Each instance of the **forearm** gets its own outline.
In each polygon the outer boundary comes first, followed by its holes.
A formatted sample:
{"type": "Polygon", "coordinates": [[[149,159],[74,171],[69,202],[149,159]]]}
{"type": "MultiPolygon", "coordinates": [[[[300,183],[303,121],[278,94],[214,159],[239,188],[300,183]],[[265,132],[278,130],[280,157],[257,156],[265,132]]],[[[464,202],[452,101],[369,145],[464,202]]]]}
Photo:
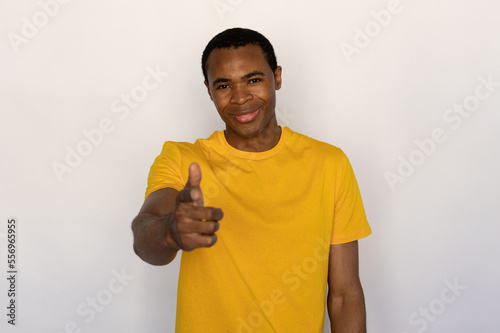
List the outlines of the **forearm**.
{"type": "Polygon", "coordinates": [[[170,247],[165,240],[168,233],[168,228],[166,218],[150,214],[142,213],[135,218],[132,223],[132,227],[134,238],[134,251],[144,261],[153,265],[165,265],[171,262],[176,256],[178,249],[172,245],[170,247]]]}
{"type": "Polygon", "coordinates": [[[366,333],[366,314],[363,290],[362,290],[361,285],[354,291],[343,295],[333,296],[329,295],[328,300],[328,311],[331,324],[331,333],[366,333]]]}

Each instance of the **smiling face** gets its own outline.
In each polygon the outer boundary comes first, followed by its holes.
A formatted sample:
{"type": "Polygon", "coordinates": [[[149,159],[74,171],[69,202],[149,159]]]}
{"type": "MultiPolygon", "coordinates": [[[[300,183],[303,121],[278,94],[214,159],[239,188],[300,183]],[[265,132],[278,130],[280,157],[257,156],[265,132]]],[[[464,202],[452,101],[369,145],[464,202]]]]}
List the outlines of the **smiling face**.
{"type": "Polygon", "coordinates": [[[250,44],[236,48],[229,48],[213,49],[207,60],[207,76],[208,82],[205,82],[210,96],[219,114],[226,125],[225,135],[229,144],[237,149],[251,151],[263,151],[268,150],[275,146],[279,140],[281,132],[276,120],[275,110],[276,100],[276,92],[281,86],[281,66],[273,72],[270,67],[260,46],[250,44]]]}

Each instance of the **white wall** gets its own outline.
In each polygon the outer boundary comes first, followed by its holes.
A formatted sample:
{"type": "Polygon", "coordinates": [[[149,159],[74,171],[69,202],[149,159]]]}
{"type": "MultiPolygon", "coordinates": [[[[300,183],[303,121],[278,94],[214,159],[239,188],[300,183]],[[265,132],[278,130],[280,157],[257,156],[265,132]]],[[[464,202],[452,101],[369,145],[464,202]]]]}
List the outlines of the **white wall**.
{"type": "Polygon", "coordinates": [[[223,127],[204,89],[199,63],[203,48],[212,36],[228,27],[241,26],[256,29],[272,40],[284,72],[277,110],[281,124],[344,149],[354,166],[374,234],[361,242],[361,274],[366,296],[369,332],[499,332],[500,269],[497,257],[500,214],[496,205],[500,195],[498,133],[500,84],[499,1],[393,1],[270,1],[258,0],[158,1],[116,0],[100,1],[0,1],[0,150],[0,248],[2,276],[7,275],[7,220],[17,218],[17,327],[7,324],[8,281],[2,277],[0,285],[2,308],[1,332],[173,332],[178,261],[167,267],[149,267],[133,254],[130,223],[142,203],[148,169],[165,140],[193,141],[223,127]],[[148,71],[160,71],[155,87],[127,113],[121,94],[139,93],[148,71]],[[89,146],[83,132],[100,127],[108,132],[89,146]],[[66,160],[69,148],[88,154],[80,159],[66,160]],[[57,175],[52,166],[56,162],[72,171],[57,175]],[[452,110],[465,103],[463,117],[452,110]],[[415,140],[423,144],[427,154],[420,152],[415,140]],[[418,166],[405,165],[401,160],[410,160],[418,166]],[[485,88],[483,80],[495,82],[485,88]],[[359,34],[366,29],[371,37],[359,34]]]}

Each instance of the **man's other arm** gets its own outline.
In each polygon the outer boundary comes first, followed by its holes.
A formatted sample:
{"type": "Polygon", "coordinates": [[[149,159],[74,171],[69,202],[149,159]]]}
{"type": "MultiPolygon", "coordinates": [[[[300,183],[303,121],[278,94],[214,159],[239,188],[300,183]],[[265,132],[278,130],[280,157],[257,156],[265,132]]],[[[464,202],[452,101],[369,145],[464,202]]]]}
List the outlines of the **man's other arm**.
{"type": "Polygon", "coordinates": [[[134,236],[134,251],[143,260],[153,265],[166,265],[174,259],[179,250],[191,251],[196,248],[212,246],[217,240],[215,233],[219,227],[219,221],[223,216],[222,210],[216,208],[204,206],[203,197],[200,187],[201,177],[201,171],[197,163],[192,163],[189,168],[189,178],[184,189],[179,192],[169,187],[151,193],[144,202],[139,213],[132,223],[132,229],[134,236]]]}
{"type": "Polygon", "coordinates": [[[359,277],[358,260],[358,242],[354,241],[350,243],[330,245],[329,273],[328,281],[329,287],[327,300],[328,312],[331,323],[331,333],[366,333],[366,316],[364,296],[359,277]]]}

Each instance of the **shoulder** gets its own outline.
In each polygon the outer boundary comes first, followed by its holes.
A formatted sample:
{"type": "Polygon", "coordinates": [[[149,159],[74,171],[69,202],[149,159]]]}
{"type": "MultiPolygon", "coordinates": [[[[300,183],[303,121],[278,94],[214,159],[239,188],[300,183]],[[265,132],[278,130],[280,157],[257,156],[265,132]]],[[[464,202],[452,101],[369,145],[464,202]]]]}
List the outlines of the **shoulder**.
{"type": "Polygon", "coordinates": [[[323,158],[330,159],[334,161],[342,161],[346,159],[346,156],[342,149],[332,144],[315,139],[303,134],[294,131],[284,126],[284,130],[287,134],[287,144],[288,148],[296,153],[304,154],[308,154],[323,158]]]}
{"type": "Polygon", "coordinates": [[[219,132],[215,131],[210,137],[205,139],[199,138],[194,143],[186,142],[172,141],[168,141],[164,142],[162,149],[161,154],[166,157],[189,155],[202,153],[203,150],[207,149],[207,147],[217,141],[219,132]]]}
{"type": "Polygon", "coordinates": [[[185,142],[167,141],[162,145],[161,155],[165,156],[165,157],[174,155],[178,155],[184,152],[190,151],[194,149],[195,145],[193,143],[185,142]]]}

